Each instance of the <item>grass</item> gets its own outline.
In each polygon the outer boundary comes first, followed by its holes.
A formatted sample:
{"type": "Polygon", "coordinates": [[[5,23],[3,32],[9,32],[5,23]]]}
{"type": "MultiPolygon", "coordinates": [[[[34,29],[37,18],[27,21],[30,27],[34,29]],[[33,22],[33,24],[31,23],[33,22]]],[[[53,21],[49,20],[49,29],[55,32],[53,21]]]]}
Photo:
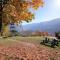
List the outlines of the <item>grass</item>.
{"type": "MultiPolygon", "coordinates": [[[[12,37],[4,38],[0,38],[0,44],[6,45],[10,45],[16,42],[20,42],[20,41],[24,42],[28,42],[38,44],[42,46],[45,46],[40,44],[40,42],[45,38],[43,37],[37,37],[39,36],[35,37],[25,37],[15,36],[17,37],[12,37]]],[[[60,49],[60,44],[59,42],[59,47],[56,47],[56,49],[60,49]]],[[[45,47],[47,47],[46,45],[45,47]]],[[[50,48],[50,47],[49,46],[49,48],[50,48]]]]}

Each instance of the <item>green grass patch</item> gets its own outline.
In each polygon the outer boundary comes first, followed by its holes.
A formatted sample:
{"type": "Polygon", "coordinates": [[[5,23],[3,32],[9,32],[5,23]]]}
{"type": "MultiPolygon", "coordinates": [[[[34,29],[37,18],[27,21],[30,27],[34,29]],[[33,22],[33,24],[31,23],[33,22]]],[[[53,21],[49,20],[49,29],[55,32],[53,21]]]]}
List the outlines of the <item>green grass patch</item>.
{"type": "MultiPolygon", "coordinates": [[[[40,42],[45,39],[44,38],[43,36],[41,37],[36,36],[38,37],[26,37],[16,36],[14,37],[2,38],[0,38],[0,44],[7,45],[11,45],[16,42],[21,42],[19,41],[24,42],[28,42],[37,44],[41,46],[43,46],[45,45],[41,45],[40,42]]],[[[59,47],[56,47],[56,49],[60,49],[60,44],[59,42],[59,47]]],[[[45,46],[46,47],[47,47],[51,48],[49,46],[45,46]]]]}

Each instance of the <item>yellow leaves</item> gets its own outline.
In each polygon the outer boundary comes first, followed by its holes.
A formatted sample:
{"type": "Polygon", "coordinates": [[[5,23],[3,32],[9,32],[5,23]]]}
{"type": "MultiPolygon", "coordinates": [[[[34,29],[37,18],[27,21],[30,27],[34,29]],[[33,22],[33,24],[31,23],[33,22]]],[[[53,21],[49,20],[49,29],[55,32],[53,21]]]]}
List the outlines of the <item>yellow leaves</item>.
{"type": "Polygon", "coordinates": [[[16,16],[16,10],[14,6],[10,4],[11,5],[6,5],[3,9],[4,12],[13,16],[16,16]]]}
{"type": "Polygon", "coordinates": [[[32,15],[31,13],[26,11],[25,13],[23,10],[23,14],[22,12],[19,17],[20,19],[20,21],[29,21],[27,20],[31,21],[33,17],[33,13],[32,15]]]}
{"type": "Polygon", "coordinates": [[[26,20],[24,19],[28,18],[29,15],[28,12],[23,12],[21,15],[21,19],[26,20]]]}
{"type": "Polygon", "coordinates": [[[28,2],[24,2],[22,5],[22,7],[26,9],[26,7],[27,9],[29,5],[28,2]]]}
{"type": "Polygon", "coordinates": [[[6,4],[5,7],[3,8],[3,12],[9,15],[8,16],[6,20],[8,20],[7,22],[12,21],[12,22],[17,22],[17,21],[20,21],[21,22],[21,21],[31,21],[33,17],[34,18],[34,14],[31,13],[31,12],[28,11],[29,7],[32,7],[32,8],[37,9],[38,7],[43,5],[43,0],[32,0],[30,1],[30,0],[11,0],[11,1],[9,1],[10,3],[6,4]],[[9,19],[8,18],[9,17],[9,19]],[[10,19],[10,20],[9,20],[10,19]]]}
{"type": "Polygon", "coordinates": [[[32,7],[35,9],[39,8],[38,7],[43,5],[43,1],[41,0],[32,0],[32,7]]]}

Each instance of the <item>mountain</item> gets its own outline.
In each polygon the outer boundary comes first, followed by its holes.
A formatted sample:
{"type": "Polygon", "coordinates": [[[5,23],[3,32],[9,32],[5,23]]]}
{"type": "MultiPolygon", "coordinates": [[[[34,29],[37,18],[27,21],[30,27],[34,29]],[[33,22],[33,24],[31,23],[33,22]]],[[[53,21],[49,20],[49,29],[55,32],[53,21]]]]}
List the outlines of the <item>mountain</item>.
{"type": "Polygon", "coordinates": [[[34,31],[38,30],[44,32],[54,33],[55,32],[60,31],[60,18],[56,18],[58,19],[52,19],[54,20],[44,22],[36,23],[29,24],[25,25],[23,25],[23,29],[26,31],[30,31],[28,30],[34,31]]]}

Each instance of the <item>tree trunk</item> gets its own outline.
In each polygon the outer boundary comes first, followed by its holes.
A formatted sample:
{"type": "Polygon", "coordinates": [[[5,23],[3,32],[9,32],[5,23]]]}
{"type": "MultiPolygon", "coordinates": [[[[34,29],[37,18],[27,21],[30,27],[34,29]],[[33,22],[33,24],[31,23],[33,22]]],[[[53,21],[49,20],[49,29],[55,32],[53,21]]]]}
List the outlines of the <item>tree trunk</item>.
{"type": "Polygon", "coordinates": [[[2,35],[5,36],[9,36],[10,32],[9,27],[9,25],[3,25],[2,28],[2,35]]]}
{"type": "Polygon", "coordinates": [[[3,35],[1,34],[2,28],[2,3],[0,1],[0,35],[3,35]]]}

